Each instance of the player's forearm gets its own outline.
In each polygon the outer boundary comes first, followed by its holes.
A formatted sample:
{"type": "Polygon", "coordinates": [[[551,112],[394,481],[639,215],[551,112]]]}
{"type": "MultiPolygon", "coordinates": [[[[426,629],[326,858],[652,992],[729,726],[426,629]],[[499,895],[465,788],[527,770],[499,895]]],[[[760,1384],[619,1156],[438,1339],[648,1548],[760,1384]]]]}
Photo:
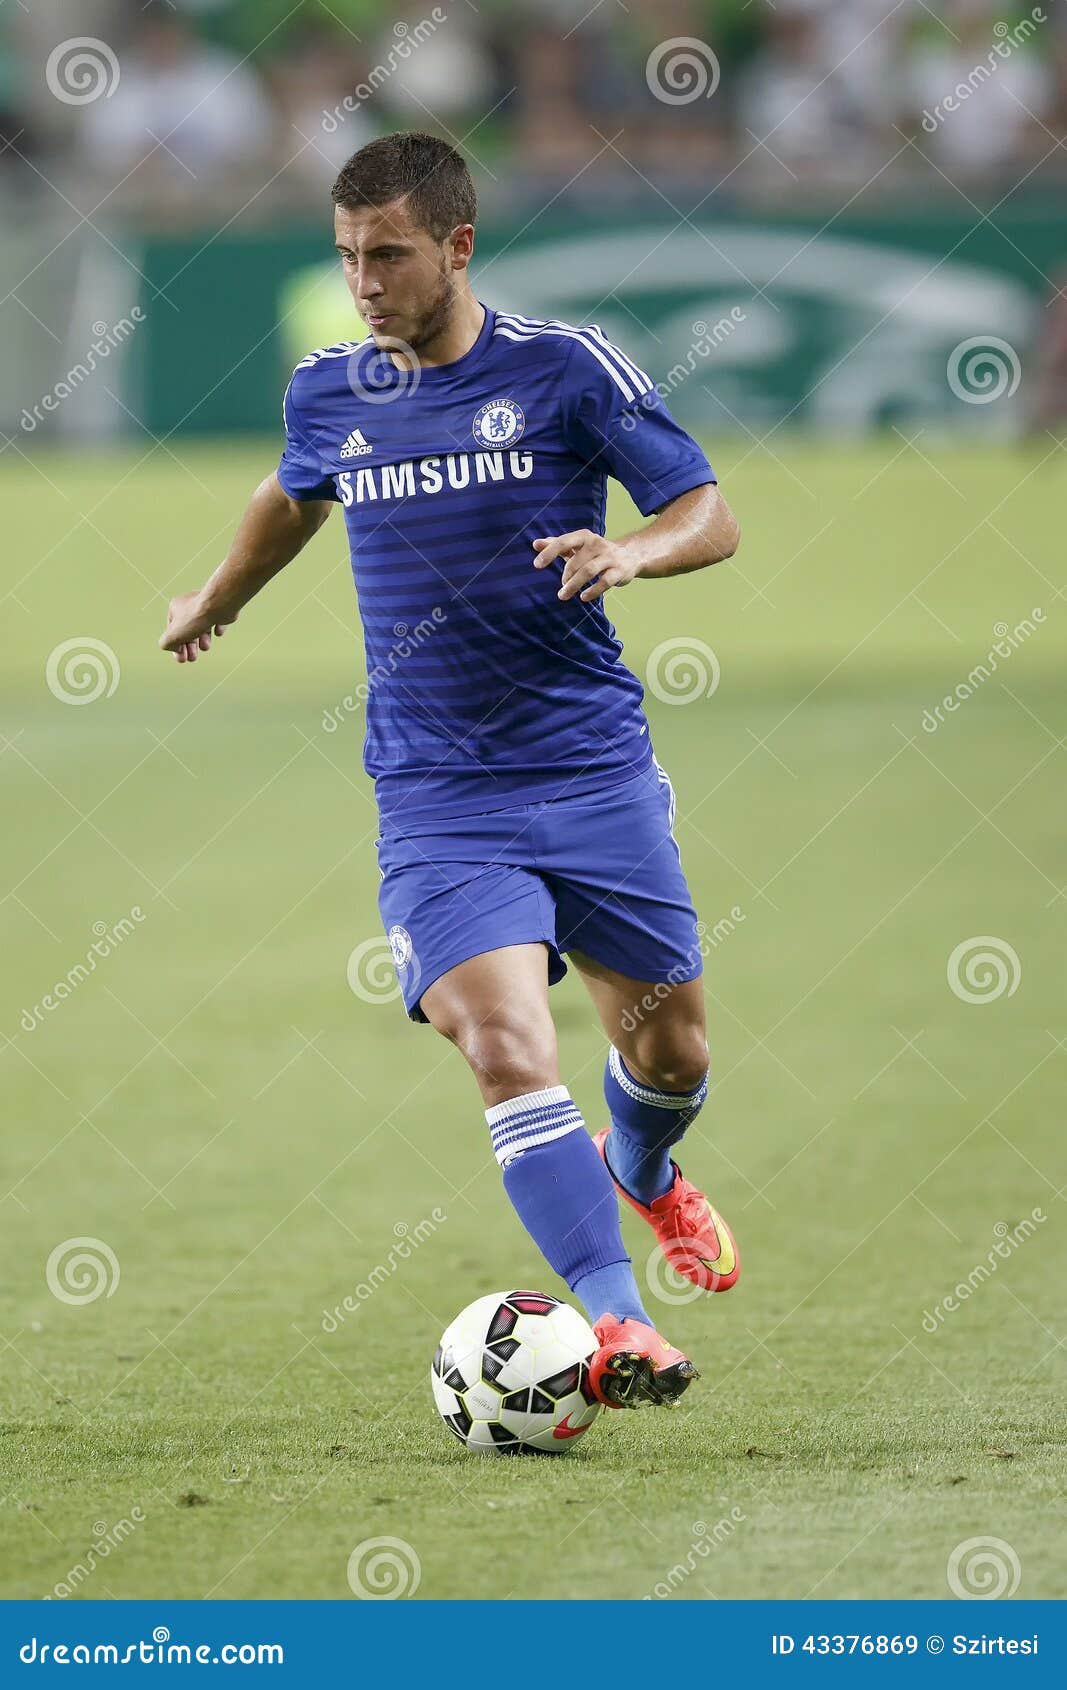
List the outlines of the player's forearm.
{"type": "Polygon", "coordinates": [[[329,502],[292,500],[284,491],[273,474],[256,489],[241,520],[225,559],[202,589],[200,596],[204,610],[213,620],[228,621],[297,555],[330,514],[329,502]]]}
{"type": "Polygon", "coordinates": [[[737,521],[717,486],[705,485],[685,493],[665,507],[652,522],[620,542],[636,564],[635,578],[656,579],[692,572],[729,558],[737,549],[740,533],[737,521]]]}

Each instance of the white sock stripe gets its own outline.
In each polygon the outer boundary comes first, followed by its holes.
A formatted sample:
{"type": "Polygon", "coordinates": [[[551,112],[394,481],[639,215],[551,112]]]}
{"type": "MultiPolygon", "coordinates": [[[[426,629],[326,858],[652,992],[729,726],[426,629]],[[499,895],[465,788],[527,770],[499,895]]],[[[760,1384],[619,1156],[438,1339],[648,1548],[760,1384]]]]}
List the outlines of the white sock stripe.
{"type": "Polygon", "coordinates": [[[557,1118],[570,1113],[578,1114],[575,1104],[569,1101],[564,1103],[554,1104],[526,1111],[519,1115],[512,1116],[492,1124],[489,1131],[494,1134],[510,1131],[534,1121],[539,1121],[548,1118],[557,1118]]]}
{"type": "Polygon", "coordinates": [[[527,1111],[521,1114],[493,1124],[490,1129],[493,1138],[524,1130],[530,1126],[554,1122],[570,1117],[580,1121],[582,1117],[573,1102],[569,1101],[527,1111]]]}
{"type": "Polygon", "coordinates": [[[559,1126],[546,1128],[527,1137],[520,1138],[513,1142],[494,1146],[497,1159],[502,1168],[515,1156],[528,1149],[554,1141],[575,1131],[582,1124],[580,1120],[570,1121],[559,1126]]]}
{"type": "Polygon", "coordinates": [[[560,1113],[549,1113],[539,1112],[534,1118],[517,1123],[507,1128],[499,1127],[491,1131],[491,1138],[494,1148],[506,1143],[525,1138],[534,1133],[557,1126],[575,1128],[584,1126],[583,1118],[576,1109],[560,1113]]]}
{"type": "Polygon", "coordinates": [[[612,1046],[609,1053],[609,1069],[613,1077],[624,1091],[634,1100],[650,1106],[679,1111],[688,1109],[705,1099],[708,1082],[707,1075],[696,1090],[688,1094],[667,1094],[645,1086],[633,1079],[625,1068],[617,1050],[612,1046]]]}
{"type": "Polygon", "coordinates": [[[572,1102],[568,1088],[562,1085],[551,1087],[516,1096],[486,1110],[485,1117],[490,1129],[499,1122],[534,1109],[541,1108],[562,1103],[572,1102]]]}

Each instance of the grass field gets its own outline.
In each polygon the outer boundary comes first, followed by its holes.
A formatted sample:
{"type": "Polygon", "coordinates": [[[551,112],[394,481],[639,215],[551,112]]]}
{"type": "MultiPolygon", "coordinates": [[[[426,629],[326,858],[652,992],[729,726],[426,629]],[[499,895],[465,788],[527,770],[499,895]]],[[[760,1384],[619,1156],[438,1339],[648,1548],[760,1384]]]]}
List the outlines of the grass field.
{"type": "MultiPolygon", "coordinates": [[[[548,1277],[504,1202],[475,1091],[459,1058],[390,1002],[364,1002],[345,978],[352,949],[378,933],[372,796],[359,768],[359,713],[328,733],[322,720],[363,674],[339,517],[201,665],[180,669],[154,650],[168,592],[194,586],[216,562],[245,493],[272,462],[273,442],[111,456],[55,452],[0,464],[8,574],[4,866],[4,1083],[0,1588],[5,1596],[178,1597],[352,1597],[345,1571],[354,1547],[379,1535],[401,1539],[422,1570],[417,1597],[943,1597],[949,1554],[966,1539],[995,1535],[1018,1557],[1020,1596],[1061,1596],[1065,1445],[1063,1072],[1065,621],[1062,527],[1067,459],[991,448],[915,449],[894,435],[856,449],[773,441],[777,456],[730,441],[713,453],[745,529],[740,557],[707,575],[628,589],[613,610],[638,672],[665,638],[702,638],[722,666],[714,697],[650,705],[657,748],[679,789],[682,854],[708,926],[739,909],[706,963],[715,1084],[686,1158],[740,1234],[746,1272],[731,1296],[655,1309],[705,1374],[675,1415],[606,1417],[560,1460],[475,1461],[435,1421],[425,1375],[440,1329],[475,1294],[548,1277]],[[71,705],[50,690],[45,669],[57,645],[88,636],[112,649],[122,673],[110,695],[71,705]],[[49,1291],[45,1266],[56,1245],[83,1237],[107,1244],[111,1295],[65,1303],[49,1291]],[[980,937],[1002,957],[1002,976],[950,989],[949,956],[980,937]],[[331,1333],[322,1319],[378,1267],[375,1291],[331,1333]],[[973,675],[998,635],[1032,619],[989,678],[973,675]],[[923,716],[970,674],[972,694],[941,722],[923,716]],[[124,938],[89,971],[90,945],[125,918],[124,938]]],[[[554,993],[567,1083],[597,1123],[603,1046],[572,976],[554,993]]],[[[632,1215],[626,1233],[642,1262],[647,1239],[632,1215]]]]}

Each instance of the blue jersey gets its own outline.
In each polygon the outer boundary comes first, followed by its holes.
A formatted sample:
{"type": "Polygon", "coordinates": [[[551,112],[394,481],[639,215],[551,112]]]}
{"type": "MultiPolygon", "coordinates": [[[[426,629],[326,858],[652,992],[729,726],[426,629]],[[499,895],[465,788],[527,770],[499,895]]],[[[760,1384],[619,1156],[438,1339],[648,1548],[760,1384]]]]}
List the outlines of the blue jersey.
{"type": "Polygon", "coordinates": [[[622,661],[622,646],[601,604],[557,599],[562,564],[535,570],[533,540],[585,527],[603,534],[608,475],[620,480],[645,516],[689,489],[716,480],[701,449],[671,418],[652,381],[595,327],[578,328],[486,309],[483,327],[468,354],[448,365],[401,371],[370,340],[314,351],[298,365],[283,401],[287,444],[277,474],[284,491],[298,500],[338,500],[343,506],[366,647],[369,686],[364,763],[374,781],[384,829],[587,793],[633,778],[652,760],[640,683],[622,661]]]}

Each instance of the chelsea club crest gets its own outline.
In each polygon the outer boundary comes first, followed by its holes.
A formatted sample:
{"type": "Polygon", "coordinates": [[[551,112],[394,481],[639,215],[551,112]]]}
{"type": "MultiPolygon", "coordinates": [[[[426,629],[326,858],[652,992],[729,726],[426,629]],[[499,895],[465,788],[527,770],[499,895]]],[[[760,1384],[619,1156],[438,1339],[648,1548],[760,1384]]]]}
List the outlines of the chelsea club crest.
{"type": "Polygon", "coordinates": [[[401,925],[393,925],[388,932],[388,939],[395,967],[398,972],[405,970],[411,961],[413,953],[413,946],[411,937],[408,931],[401,925]]]}
{"type": "Polygon", "coordinates": [[[490,402],[480,409],[473,420],[472,431],[477,442],[484,447],[510,447],[520,439],[525,429],[525,418],[522,409],[509,398],[490,402]]]}

